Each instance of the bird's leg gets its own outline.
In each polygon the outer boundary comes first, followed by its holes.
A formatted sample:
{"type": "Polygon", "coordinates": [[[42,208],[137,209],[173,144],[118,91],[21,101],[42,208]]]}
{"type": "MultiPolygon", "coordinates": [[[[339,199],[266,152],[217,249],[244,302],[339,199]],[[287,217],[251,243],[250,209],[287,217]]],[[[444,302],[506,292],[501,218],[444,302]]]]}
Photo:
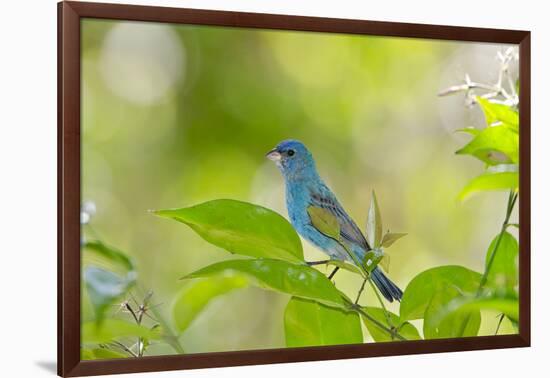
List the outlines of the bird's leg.
{"type": "Polygon", "coordinates": [[[315,261],[307,262],[307,265],[312,266],[320,265],[325,264],[326,264],[331,260],[322,260],[320,261],[315,261]]]}
{"type": "Polygon", "coordinates": [[[363,281],[359,291],[357,295],[357,297],[355,301],[355,304],[358,304],[359,300],[367,282],[368,278],[367,276],[363,281]]]}
{"type": "Polygon", "coordinates": [[[340,268],[338,267],[339,266],[335,267],[333,271],[332,271],[328,277],[329,280],[331,280],[340,268]]]}

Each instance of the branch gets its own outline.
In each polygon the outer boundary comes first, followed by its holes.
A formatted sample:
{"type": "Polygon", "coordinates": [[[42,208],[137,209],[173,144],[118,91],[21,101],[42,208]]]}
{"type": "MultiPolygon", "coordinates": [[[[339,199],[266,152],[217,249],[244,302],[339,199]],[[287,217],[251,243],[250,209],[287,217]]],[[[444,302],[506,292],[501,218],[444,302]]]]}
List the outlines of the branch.
{"type": "Polygon", "coordinates": [[[357,296],[356,303],[351,306],[362,315],[371,321],[383,330],[389,333],[392,338],[397,338],[401,340],[407,340],[396,331],[391,323],[391,318],[380,296],[376,287],[373,283],[370,277],[370,273],[366,271],[356,257],[348,248],[342,241],[338,241],[350,256],[358,267],[364,272],[364,280],[362,285],[357,296]],[[385,314],[386,320],[392,329],[386,327],[381,323],[366,313],[357,303],[361,294],[364,289],[365,282],[368,281],[377,297],[385,314]]]}
{"type": "Polygon", "coordinates": [[[350,308],[357,312],[377,326],[377,327],[386,332],[393,338],[396,338],[402,341],[407,341],[407,339],[402,336],[394,329],[390,329],[364,311],[359,305],[353,304],[350,301],[350,308]]]}
{"type": "Polygon", "coordinates": [[[466,74],[464,81],[460,84],[452,86],[439,92],[437,96],[445,96],[452,95],[457,93],[464,92],[469,103],[472,104],[472,95],[476,95],[475,91],[482,91],[486,93],[479,93],[479,96],[488,99],[502,103],[510,104],[515,107],[519,102],[519,98],[515,86],[514,81],[510,73],[509,66],[511,62],[518,59],[514,49],[510,48],[503,53],[499,51],[497,55],[500,61],[500,66],[498,72],[498,78],[496,84],[486,84],[471,81],[469,75],[466,74]],[[502,99],[498,99],[499,95],[502,99]]]}
{"type": "Polygon", "coordinates": [[[369,277],[368,281],[375,294],[384,312],[388,325],[393,328],[394,326],[392,323],[391,318],[387,309],[383,301],[378,292],[377,288],[374,284],[371,278],[369,277]]]}
{"type": "Polygon", "coordinates": [[[111,341],[111,345],[112,344],[120,348],[129,354],[133,357],[138,357],[132,350],[125,345],[117,341],[111,341]]]}
{"type": "MultiPolygon", "coordinates": [[[[511,190],[508,197],[507,208],[506,212],[505,219],[502,224],[500,232],[493,248],[488,262],[483,275],[480,281],[476,294],[476,298],[480,297],[483,291],[484,286],[486,283],[496,255],[504,234],[509,224],[509,220],[514,207],[518,197],[518,193],[511,190]]],[[[461,327],[461,334],[463,334],[469,320],[470,316],[468,315],[463,321],[461,327]]],[[[500,326],[500,322],[497,328],[497,333],[500,326]]]]}
{"type": "Polygon", "coordinates": [[[518,194],[511,190],[509,194],[505,219],[502,224],[500,232],[494,247],[491,252],[490,257],[483,275],[481,279],[477,290],[476,297],[478,297],[481,295],[483,288],[487,281],[489,273],[492,267],[494,260],[502,239],[509,223],[509,220],[517,199],[518,194]]]}

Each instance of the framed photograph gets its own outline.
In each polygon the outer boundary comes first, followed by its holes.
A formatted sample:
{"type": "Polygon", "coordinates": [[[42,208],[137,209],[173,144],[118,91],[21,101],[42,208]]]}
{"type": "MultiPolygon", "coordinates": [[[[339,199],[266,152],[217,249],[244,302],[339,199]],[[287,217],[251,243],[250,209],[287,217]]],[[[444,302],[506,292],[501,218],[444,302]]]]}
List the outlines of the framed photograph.
{"type": "Polygon", "coordinates": [[[59,23],[58,103],[59,107],[58,374],[74,376],[258,364],[530,346],[530,32],[522,31],[76,2],[60,2],[59,23]]]}

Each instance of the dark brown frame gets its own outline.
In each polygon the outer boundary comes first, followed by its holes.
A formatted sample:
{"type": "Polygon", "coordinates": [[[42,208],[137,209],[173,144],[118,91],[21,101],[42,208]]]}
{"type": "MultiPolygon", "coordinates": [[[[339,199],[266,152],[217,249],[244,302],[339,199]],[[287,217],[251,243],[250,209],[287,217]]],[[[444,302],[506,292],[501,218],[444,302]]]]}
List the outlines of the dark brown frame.
{"type": "Polygon", "coordinates": [[[530,31],[491,29],[308,17],[142,6],[73,2],[60,2],[58,6],[58,374],[62,376],[74,376],[200,368],[320,360],[487,349],[494,348],[526,347],[530,345],[530,56],[530,31]],[[97,18],[254,28],[325,32],[483,42],[520,44],[520,183],[521,197],[519,205],[520,273],[519,281],[520,309],[519,334],[419,341],[412,341],[319,347],[291,348],[151,357],[93,361],[80,361],[80,94],[80,18],[97,18]]]}

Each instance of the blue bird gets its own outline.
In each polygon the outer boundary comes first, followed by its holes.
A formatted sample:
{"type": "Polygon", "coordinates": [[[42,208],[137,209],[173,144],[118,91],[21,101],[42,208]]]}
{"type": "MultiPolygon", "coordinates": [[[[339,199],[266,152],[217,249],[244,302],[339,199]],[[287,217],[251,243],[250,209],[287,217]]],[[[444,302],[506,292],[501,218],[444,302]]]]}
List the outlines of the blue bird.
{"type": "MultiPolygon", "coordinates": [[[[286,189],[286,202],[288,214],[293,226],[301,236],[326,253],[333,259],[348,261],[354,263],[346,250],[339,242],[319,231],[312,223],[308,210],[310,206],[323,208],[332,214],[337,220],[339,224],[341,241],[345,242],[349,250],[361,261],[371,248],[361,231],[339,203],[336,197],[323,181],[318,174],[313,156],[303,143],[296,140],[285,140],[267,154],[267,158],[275,162],[284,177],[286,189]]],[[[377,266],[372,272],[371,276],[374,283],[386,299],[390,302],[401,299],[403,293],[377,266]]],[[[330,279],[337,270],[337,267],[329,277],[330,279]]]]}

